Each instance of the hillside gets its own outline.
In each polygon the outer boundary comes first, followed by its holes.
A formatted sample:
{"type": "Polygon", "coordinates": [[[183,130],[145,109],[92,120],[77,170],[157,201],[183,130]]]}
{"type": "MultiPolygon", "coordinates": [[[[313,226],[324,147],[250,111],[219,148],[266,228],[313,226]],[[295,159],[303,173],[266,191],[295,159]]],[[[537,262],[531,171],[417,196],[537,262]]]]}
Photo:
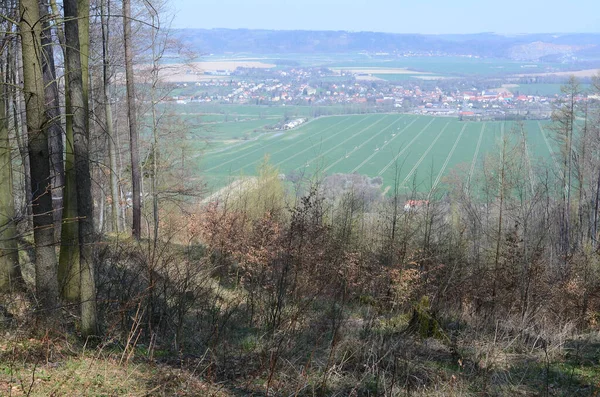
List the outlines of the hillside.
{"type": "Polygon", "coordinates": [[[530,34],[509,36],[490,33],[451,35],[397,34],[390,33],[334,31],[293,31],[234,29],[179,29],[174,33],[191,49],[201,53],[222,54],[240,52],[262,54],[368,52],[405,53],[433,53],[447,55],[467,55],[524,60],[535,60],[549,56],[559,56],[566,59],[591,60],[600,58],[600,34],[594,33],[570,34],[530,34]]]}

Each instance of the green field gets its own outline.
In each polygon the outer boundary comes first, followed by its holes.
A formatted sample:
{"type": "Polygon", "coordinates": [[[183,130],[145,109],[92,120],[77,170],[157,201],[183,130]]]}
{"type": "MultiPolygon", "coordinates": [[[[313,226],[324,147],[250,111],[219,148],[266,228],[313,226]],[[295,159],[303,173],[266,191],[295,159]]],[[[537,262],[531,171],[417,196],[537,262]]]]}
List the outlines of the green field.
{"type": "Polygon", "coordinates": [[[177,113],[186,116],[195,116],[203,121],[234,121],[235,119],[254,118],[281,117],[311,117],[317,111],[325,115],[345,114],[357,105],[346,104],[323,106],[302,106],[292,105],[288,106],[276,105],[271,106],[267,105],[243,105],[199,103],[191,102],[184,105],[176,105],[177,113]]]}
{"type": "Polygon", "coordinates": [[[277,123],[281,119],[277,117],[265,117],[267,118],[251,119],[246,119],[239,121],[234,121],[210,123],[201,123],[196,126],[198,127],[190,131],[197,137],[211,138],[221,140],[231,140],[248,139],[256,135],[264,132],[266,127],[277,123]]]}
{"type": "MultiPolygon", "coordinates": [[[[264,134],[278,124],[284,121],[299,118],[311,119],[320,116],[351,114],[357,114],[374,111],[374,108],[368,108],[366,104],[355,104],[320,106],[282,106],[230,105],[195,103],[171,105],[164,112],[174,112],[186,126],[189,132],[188,137],[195,151],[201,151],[207,149],[222,149],[225,145],[242,144],[249,140],[253,140],[264,134]]],[[[146,124],[150,125],[151,121],[146,119],[146,124]]]]}
{"type": "MultiPolygon", "coordinates": [[[[553,84],[535,83],[530,84],[521,84],[516,87],[511,87],[510,91],[516,94],[550,96],[557,95],[561,94],[561,88],[564,84],[553,84]]],[[[583,92],[591,89],[591,84],[580,84],[580,88],[583,92]]]]}
{"type": "MultiPolygon", "coordinates": [[[[412,189],[414,183],[418,191],[428,191],[432,188],[443,188],[446,177],[455,166],[462,165],[466,179],[477,170],[486,154],[497,150],[499,139],[514,128],[511,122],[461,122],[454,118],[393,114],[333,116],[318,118],[294,130],[263,134],[255,139],[229,146],[208,150],[200,156],[200,171],[214,187],[222,186],[233,177],[241,175],[253,175],[265,156],[285,174],[294,170],[310,175],[316,172],[335,173],[357,173],[383,177],[385,187],[393,185],[397,168],[398,179],[403,189],[412,189]]],[[[528,121],[524,124],[527,135],[527,147],[533,168],[537,158],[549,158],[554,144],[545,127],[545,122],[528,121]]]]}

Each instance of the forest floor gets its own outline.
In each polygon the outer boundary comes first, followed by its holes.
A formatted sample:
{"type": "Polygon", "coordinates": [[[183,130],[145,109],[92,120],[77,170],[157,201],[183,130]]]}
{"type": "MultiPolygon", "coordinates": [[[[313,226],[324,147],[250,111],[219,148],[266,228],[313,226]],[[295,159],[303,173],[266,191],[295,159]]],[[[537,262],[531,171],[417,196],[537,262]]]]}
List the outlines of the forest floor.
{"type": "Polygon", "coordinates": [[[529,341],[529,348],[522,344],[517,348],[517,340],[490,334],[477,336],[468,332],[451,342],[437,338],[423,339],[394,331],[388,334],[387,349],[378,360],[382,362],[387,354],[394,354],[398,377],[392,383],[393,393],[380,385],[389,383],[377,378],[377,363],[365,361],[360,365],[373,366],[373,371],[363,371],[361,377],[354,376],[343,369],[355,359],[347,352],[366,344],[353,335],[352,328],[362,327],[361,321],[347,321],[344,340],[337,346],[340,351],[345,350],[346,362],[332,366],[326,376],[315,367],[311,374],[310,366],[295,366],[290,362],[281,364],[281,370],[270,378],[268,368],[249,372],[256,359],[252,354],[230,361],[228,372],[240,375],[221,380],[202,355],[179,355],[159,350],[150,352],[146,346],[125,347],[103,342],[102,347],[91,348],[72,336],[46,332],[43,336],[27,337],[5,332],[0,345],[0,396],[265,396],[269,395],[330,396],[396,396],[405,395],[428,396],[597,396],[600,390],[600,337],[596,334],[566,340],[558,346],[546,346],[538,341],[529,341]],[[322,382],[326,377],[328,386],[323,390],[322,382]]]}

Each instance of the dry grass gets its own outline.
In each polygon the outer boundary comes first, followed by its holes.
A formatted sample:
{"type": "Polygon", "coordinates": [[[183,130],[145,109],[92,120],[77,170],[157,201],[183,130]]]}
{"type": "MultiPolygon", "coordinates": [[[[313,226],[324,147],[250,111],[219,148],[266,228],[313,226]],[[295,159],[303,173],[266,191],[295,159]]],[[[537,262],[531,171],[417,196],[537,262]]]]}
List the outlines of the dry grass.
{"type": "Polygon", "coordinates": [[[136,359],[124,364],[120,363],[121,353],[106,353],[100,349],[69,356],[56,356],[51,360],[46,360],[48,343],[38,340],[29,340],[13,344],[9,347],[3,342],[3,349],[10,349],[10,356],[0,361],[0,396],[160,396],[164,395],[191,396],[207,395],[218,396],[227,396],[231,394],[218,387],[204,381],[194,372],[151,363],[142,359],[136,359]]]}
{"type": "MultiPolygon", "coordinates": [[[[108,343],[96,348],[87,348],[67,333],[41,332],[35,337],[12,331],[0,344],[0,396],[206,396],[263,395],[268,387],[272,395],[336,396],[399,395],[430,396],[529,395],[585,396],[597,392],[600,383],[599,360],[600,335],[595,334],[574,339],[570,332],[564,335],[554,335],[546,348],[536,347],[498,326],[493,329],[477,329],[464,325],[447,333],[453,333],[452,342],[448,339],[423,338],[403,333],[407,321],[375,321],[371,327],[354,311],[340,329],[338,342],[327,367],[329,344],[307,331],[304,347],[297,345],[293,355],[283,352],[272,379],[264,365],[259,363],[262,351],[274,353],[278,344],[255,335],[255,345],[245,347],[241,356],[219,363],[204,357],[184,358],[165,352],[155,353],[155,359],[149,359],[144,345],[133,349],[133,354],[125,360],[122,347],[108,343]],[[220,379],[218,373],[236,374],[220,379]]],[[[236,300],[239,296],[212,283],[211,289],[225,300],[236,300]]],[[[292,333],[280,337],[291,346],[301,342],[292,333]]]]}

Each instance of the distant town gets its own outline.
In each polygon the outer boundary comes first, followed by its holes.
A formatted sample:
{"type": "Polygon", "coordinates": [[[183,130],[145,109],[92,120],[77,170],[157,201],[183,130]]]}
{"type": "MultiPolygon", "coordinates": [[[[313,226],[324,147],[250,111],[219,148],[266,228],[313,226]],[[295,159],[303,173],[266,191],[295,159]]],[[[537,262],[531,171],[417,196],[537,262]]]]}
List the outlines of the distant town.
{"type": "MultiPolygon", "coordinates": [[[[497,87],[489,87],[495,82],[487,80],[471,82],[460,79],[441,79],[434,81],[430,79],[408,79],[400,81],[390,81],[365,73],[358,73],[351,71],[309,67],[305,68],[297,67],[278,70],[239,67],[234,70],[219,70],[203,72],[204,80],[193,83],[175,83],[177,94],[166,99],[179,105],[192,102],[201,103],[282,106],[291,105],[317,106],[344,105],[367,108],[369,112],[378,111],[393,111],[425,115],[450,116],[468,120],[549,119],[552,112],[552,104],[561,98],[560,94],[547,95],[538,94],[534,95],[519,93],[518,85],[497,82],[497,87]]],[[[582,93],[576,100],[583,101],[597,98],[582,93]]]]}

